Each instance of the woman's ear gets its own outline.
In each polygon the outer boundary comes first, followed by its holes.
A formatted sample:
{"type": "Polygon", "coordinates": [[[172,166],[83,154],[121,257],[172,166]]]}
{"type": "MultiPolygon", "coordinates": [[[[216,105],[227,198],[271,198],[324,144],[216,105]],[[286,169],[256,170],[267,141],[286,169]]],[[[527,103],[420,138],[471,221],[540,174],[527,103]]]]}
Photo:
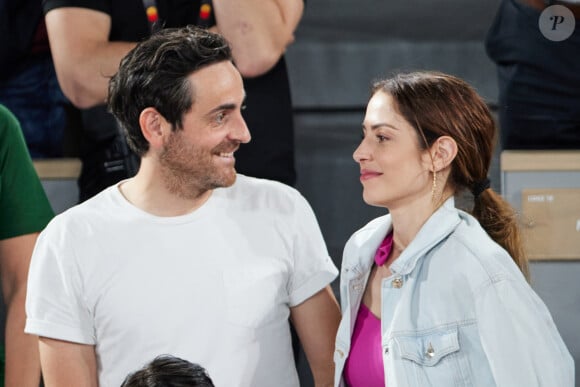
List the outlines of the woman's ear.
{"type": "Polygon", "coordinates": [[[145,138],[149,143],[152,148],[156,148],[163,144],[163,138],[164,130],[163,126],[166,122],[164,118],[154,107],[149,107],[144,109],[141,113],[139,117],[139,122],[141,129],[142,133],[145,138]]]}
{"type": "Polygon", "coordinates": [[[448,136],[441,136],[435,141],[431,147],[431,151],[433,163],[433,167],[438,171],[446,168],[451,165],[457,154],[457,145],[454,139],[448,136]]]}

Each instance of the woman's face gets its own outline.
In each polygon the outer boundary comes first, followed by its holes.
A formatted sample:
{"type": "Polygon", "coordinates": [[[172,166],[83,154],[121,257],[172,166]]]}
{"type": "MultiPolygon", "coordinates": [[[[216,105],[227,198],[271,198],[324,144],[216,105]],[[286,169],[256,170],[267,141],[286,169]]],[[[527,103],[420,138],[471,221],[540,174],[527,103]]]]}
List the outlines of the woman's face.
{"type": "Polygon", "coordinates": [[[363,139],[353,155],[354,160],[360,165],[360,180],[363,186],[363,198],[367,204],[376,206],[387,207],[391,210],[402,205],[410,204],[423,199],[430,200],[432,184],[430,170],[431,161],[428,152],[420,150],[418,135],[414,128],[398,113],[395,107],[393,98],[385,92],[379,91],[373,95],[368,104],[363,124],[363,139]]]}

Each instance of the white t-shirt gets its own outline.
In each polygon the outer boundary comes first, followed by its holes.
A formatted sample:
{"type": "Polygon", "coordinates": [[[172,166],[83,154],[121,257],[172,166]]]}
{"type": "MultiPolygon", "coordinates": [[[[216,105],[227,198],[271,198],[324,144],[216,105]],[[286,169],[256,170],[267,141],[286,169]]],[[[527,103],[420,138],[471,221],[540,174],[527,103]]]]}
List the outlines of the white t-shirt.
{"type": "Polygon", "coordinates": [[[254,387],[299,386],[293,358],[288,320],[289,307],[296,306],[329,284],[337,275],[337,270],[329,256],[316,219],[306,200],[294,189],[279,183],[240,175],[232,187],[215,190],[204,205],[190,214],[174,217],[158,217],[138,209],[125,200],[117,186],[112,186],[95,197],[57,216],[40,235],[31,262],[28,287],[26,333],[95,346],[100,386],[119,386],[127,375],[161,354],[171,354],[199,364],[206,368],[217,387],[249,386],[254,387]]]}

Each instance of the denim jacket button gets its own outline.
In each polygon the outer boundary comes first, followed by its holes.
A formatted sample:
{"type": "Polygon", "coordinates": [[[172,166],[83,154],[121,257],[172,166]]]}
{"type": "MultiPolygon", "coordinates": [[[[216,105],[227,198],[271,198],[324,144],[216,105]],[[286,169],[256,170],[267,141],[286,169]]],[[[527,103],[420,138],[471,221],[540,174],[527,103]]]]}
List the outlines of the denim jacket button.
{"type": "Polygon", "coordinates": [[[396,277],[396,278],[392,280],[392,284],[393,288],[397,288],[398,289],[402,287],[403,285],[403,279],[400,277],[396,277]]]}
{"type": "Polygon", "coordinates": [[[344,352],[338,349],[336,351],[339,355],[342,359],[344,356],[344,352]]]}
{"type": "Polygon", "coordinates": [[[386,348],[385,346],[384,353],[388,355],[389,353],[389,347],[387,346],[386,348]]]}
{"type": "Polygon", "coordinates": [[[429,346],[426,352],[426,356],[430,358],[433,358],[435,354],[435,352],[434,348],[433,348],[431,343],[429,343],[429,346]]]}

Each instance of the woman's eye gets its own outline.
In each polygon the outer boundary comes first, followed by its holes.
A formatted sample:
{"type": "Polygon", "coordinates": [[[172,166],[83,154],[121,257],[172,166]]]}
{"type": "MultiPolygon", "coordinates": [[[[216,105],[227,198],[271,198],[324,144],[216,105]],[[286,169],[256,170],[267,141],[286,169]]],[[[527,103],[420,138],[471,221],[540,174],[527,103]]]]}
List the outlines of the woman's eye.
{"type": "Polygon", "coordinates": [[[380,135],[377,135],[378,142],[383,142],[388,140],[388,138],[384,136],[380,135]]]}

